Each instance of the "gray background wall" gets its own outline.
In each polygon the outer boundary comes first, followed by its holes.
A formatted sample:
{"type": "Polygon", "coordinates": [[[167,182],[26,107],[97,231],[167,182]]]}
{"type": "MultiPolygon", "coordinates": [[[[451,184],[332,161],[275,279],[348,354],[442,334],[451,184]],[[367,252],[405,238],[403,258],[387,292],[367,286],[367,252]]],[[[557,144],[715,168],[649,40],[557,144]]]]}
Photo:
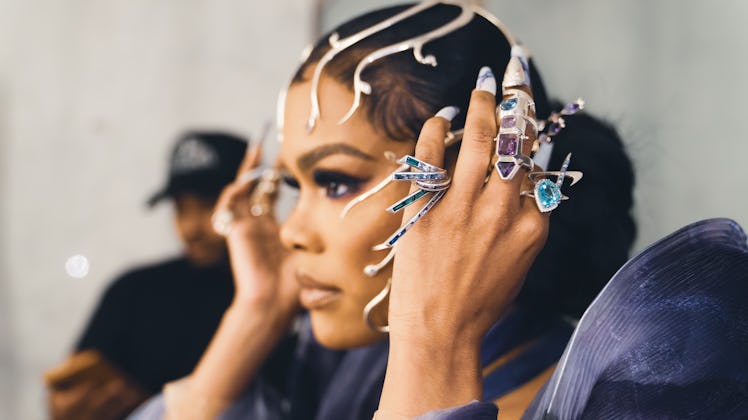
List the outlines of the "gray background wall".
{"type": "Polygon", "coordinates": [[[148,212],[144,200],[163,183],[167,153],[174,136],[185,127],[226,128],[242,134],[259,133],[265,120],[274,118],[277,92],[284,85],[310,35],[311,4],[304,0],[275,0],[271,2],[224,0],[98,1],[0,0],[0,212],[0,364],[0,419],[43,419],[42,370],[64,359],[104,286],[119,272],[134,264],[177,253],[168,204],[148,212]],[[63,269],[67,257],[83,253],[91,261],[91,273],[84,279],[69,278],[63,269]]]}
{"type": "MultiPolygon", "coordinates": [[[[44,417],[40,372],[63,359],[104,286],[114,275],[130,265],[178,252],[167,205],[148,213],[143,200],[162,182],[165,159],[172,136],[185,127],[224,127],[243,134],[258,133],[264,121],[274,115],[276,93],[290,74],[302,47],[311,40],[313,21],[326,28],[352,15],[392,1],[341,0],[322,2],[324,13],[316,14],[313,2],[301,0],[250,1],[224,0],[105,1],[0,0],[0,419],[35,419],[44,417]],[[91,272],[85,279],[72,279],[64,273],[65,259],[80,252],[91,260],[91,272]]],[[[748,154],[744,125],[748,92],[748,28],[741,22],[748,14],[748,3],[734,0],[701,3],[672,0],[619,2],[580,0],[562,2],[501,0],[484,2],[531,48],[551,91],[561,99],[586,98],[589,110],[616,123],[627,142],[637,167],[636,214],[641,228],[637,249],[682,225],[706,217],[729,216],[748,226],[748,199],[743,160],[748,154]]]]}

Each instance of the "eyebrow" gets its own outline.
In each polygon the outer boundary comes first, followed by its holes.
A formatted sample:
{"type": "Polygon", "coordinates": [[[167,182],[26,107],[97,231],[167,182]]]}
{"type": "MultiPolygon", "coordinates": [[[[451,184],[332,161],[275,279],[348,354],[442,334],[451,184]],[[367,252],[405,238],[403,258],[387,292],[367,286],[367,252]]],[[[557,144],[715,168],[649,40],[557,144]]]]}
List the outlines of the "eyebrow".
{"type": "Polygon", "coordinates": [[[364,152],[354,147],[344,143],[334,143],[320,146],[300,156],[297,160],[297,166],[299,170],[303,171],[310,168],[319,161],[328,156],[338,154],[344,154],[360,158],[366,160],[371,161],[375,160],[375,158],[364,152]]]}

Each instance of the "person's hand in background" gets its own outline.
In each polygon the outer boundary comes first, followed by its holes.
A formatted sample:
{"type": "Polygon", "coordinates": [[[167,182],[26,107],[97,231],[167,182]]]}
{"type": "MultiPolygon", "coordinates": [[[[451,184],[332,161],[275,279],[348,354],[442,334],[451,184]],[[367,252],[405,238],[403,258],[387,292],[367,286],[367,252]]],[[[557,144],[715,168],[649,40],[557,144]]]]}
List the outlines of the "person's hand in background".
{"type": "Polygon", "coordinates": [[[97,350],[85,350],[72,355],[63,363],[44,374],[48,390],[48,405],[50,416],[53,420],[99,420],[122,419],[147,398],[147,394],[136,384],[109,362],[97,350]]]}

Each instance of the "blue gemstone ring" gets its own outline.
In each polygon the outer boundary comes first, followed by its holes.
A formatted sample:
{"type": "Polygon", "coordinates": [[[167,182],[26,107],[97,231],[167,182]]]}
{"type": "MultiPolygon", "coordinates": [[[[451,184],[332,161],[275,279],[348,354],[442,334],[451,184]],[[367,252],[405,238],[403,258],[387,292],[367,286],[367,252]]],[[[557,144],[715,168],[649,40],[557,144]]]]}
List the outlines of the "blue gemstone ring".
{"type": "Polygon", "coordinates": [[[568,154],[560,171],[534,172],[528,175],[529,179],[535,184],[532,190],[521,191],[521,196],[526,196],[534,198],[539,211],[543,213],[551,212],[557,208],[561,201],[569,199],[561,191],[564,180],[568,178],[571,182],[570,186],[574,185],[582,179],[583,173],[579,171],[567,171],[572,154],[568,154]],[[555,182],[547,177],[556,177],[555,182]]]}
{"type": "Polygon", "coordinates": [[[397,163],[407,165],[412,168],[425,172],[445,172],[444,168],[440,168],[418,159],[410,155],[407,155],[397,160],[397,163]]]}
{"type": "Polygon", "coordinates": [[[523,141],[529,139],[528,135],[533,136],[537,135],[538,127],[536,120],[532,118],[535,112],[535,105],[531,96],[522,90],[517,89],[505,90],[507,95],[497,108],[497,116],[499,123],[499,133],[496,138],[496,152],[497,160],[494,166],[500,178],[505,181],[512,180],[522,166],[531,171],[534,166],[532,159],[524,154],[522,149],[523,141]],[[534,134],[526,132],[529,124],[534,134]]]}
{"type": "Polygon", "coordinates": [[[566,200],[569,198],[562,194],[556,183],[548,179],[542,179],[536,183],[534,189],[521,192],[521,196],[528,196],[534,198],[537,206],[541,213],[546,213],[556,209],[562,200],[566,200]]]}
{"type": "Polygon", "coordinates": [[[405,171],[398,171],[392,174],[391,181],[406,181],[413,182],[419,189],[390,206],[387,211],[391,213],[396,213],[417,202],[422,198],[430,195],[429,199],[417,213],[396,231],[384,242],[373,247],[375,251],[384,250],[393,248],[398,240],[419,220],[435,206],[442,198],[451,184],[451,179],[446,170],[435,166],[409,155],[407,155],[397,160],[405,171]]]}
{"type": "Polygon", "coordinates": [[[535,103],[531,96],[522,90],[512,90],[508,92],[508,96],[500,102],[497,108],[497,113],[501,116],[512,114],[528,116],[536,114],[535,103]]]}

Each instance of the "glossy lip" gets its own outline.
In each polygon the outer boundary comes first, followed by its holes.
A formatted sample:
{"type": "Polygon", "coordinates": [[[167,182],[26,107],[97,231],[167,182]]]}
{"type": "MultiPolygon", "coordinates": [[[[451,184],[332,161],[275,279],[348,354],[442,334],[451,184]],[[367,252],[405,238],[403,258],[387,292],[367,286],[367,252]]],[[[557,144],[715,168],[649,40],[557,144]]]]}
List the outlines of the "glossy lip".
{"type": "Polygon", "coordinates": [[[320,309],[339,299],[342,295],[341,289],[333,286],[327,285],[319,281],[307,274],[300,271],[296,271],[295,276],[296,280],[301,287],[299,296],[302,306],[310,310],[320,309]]]}

